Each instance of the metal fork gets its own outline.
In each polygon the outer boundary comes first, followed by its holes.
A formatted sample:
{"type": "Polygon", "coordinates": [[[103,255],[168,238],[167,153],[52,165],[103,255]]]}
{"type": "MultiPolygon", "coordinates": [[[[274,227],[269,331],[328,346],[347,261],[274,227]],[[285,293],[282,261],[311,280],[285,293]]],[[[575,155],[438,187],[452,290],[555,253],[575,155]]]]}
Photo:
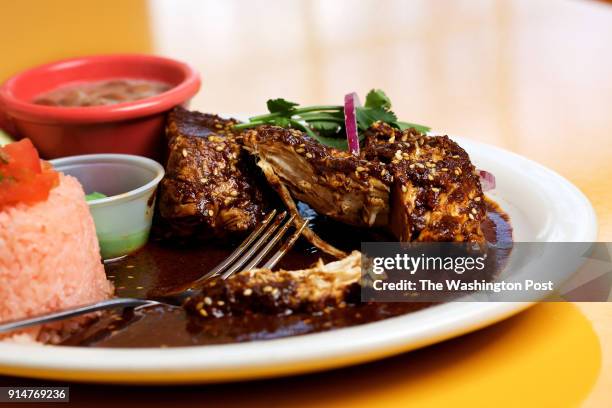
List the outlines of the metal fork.
{"type": "MultiPolygon", "coordinates": [[[[255,268],[271,251],[287,233],[295,219],[295,215],[287,216],[286,211],[278,215],[274,209],[264,220],[227,258],[200,278],[188,285],[183,289],[157,296],[146,298],[115,298],[95,303],[67,309],[26,319],[22,319],[0,324],[0,334],[62,320],[98,311],[119,308],[141,308],[159,305],[180,306],[189,297],[195,294],[204,283],[213,278],[227,279],[238,271],[246,271],[255,268]]],[[[261,268],[272,269],[293,246],[306,226],[305,221],[282,243],[276,253],[275,252],[261,268]]]]}

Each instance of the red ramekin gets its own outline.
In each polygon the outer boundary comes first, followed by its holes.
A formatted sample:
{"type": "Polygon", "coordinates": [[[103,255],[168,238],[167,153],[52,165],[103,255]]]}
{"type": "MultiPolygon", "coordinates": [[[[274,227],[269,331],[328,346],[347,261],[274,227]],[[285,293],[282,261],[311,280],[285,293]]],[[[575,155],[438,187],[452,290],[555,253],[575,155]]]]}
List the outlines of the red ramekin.
{"type": "Polygon", "coordinates": [[[121,54],[84,57],[64,60],[44,65],[24,71],[7,80],[0,88],[0,127],[16,138],[30,137],[43,158],[50,159],[75,155],[99,153],[120,153],[140,155],[159,160],[162,155],[165,114],[175,106],[186,104],[200,89],[200,76],[190,65],[171,59],[152,55],[121,54]],[[106,80],[116,78],[155,80],[170,84],[172,88],[164,93],[145,99],[113,105],[88,107],[59,107],[34,104],[32,100],[40,94],[68,83],[106,80]]]}

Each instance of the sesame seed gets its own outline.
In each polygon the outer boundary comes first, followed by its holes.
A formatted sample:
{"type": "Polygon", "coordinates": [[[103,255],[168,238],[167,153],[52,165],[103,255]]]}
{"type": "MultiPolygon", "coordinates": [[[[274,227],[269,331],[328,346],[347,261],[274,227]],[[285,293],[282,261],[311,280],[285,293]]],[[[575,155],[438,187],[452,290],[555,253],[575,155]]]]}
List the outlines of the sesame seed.
{"type": "Polygon", "coordinates": [[[432,191],[437,193],[438,191],[439,193],[440,189],[435,187],[431,188],[432,191]]]}
{"type": "Polygon", "coordinates": [[[127,269],[131,269],[135,267],[134,265],[127,265],[126,267],[127,269]]]}
{"type": "Polygon", "coordinates": [[[137,286],[136,288],[137,290],[141,290],[145,288],[142,286],[137,286]]]}
{"type": "Polygon", "coordinates": [[[244,290],[243,293],[244,296],[250,296],[252,293],[253,292],[251,288],[248,288],[244,290]]]}
{"type": "Polygon", "coordinates": [[[231,196],[233,197],[237,197],[239,195],[238,191],[234,190],[233,189],[230,193],[231,196]]]}
{"type": "Polygon", "coordinates": [[[224,145],[219,145],[215,147],[215,150],[218,152],[220,152],[224,150],[224,145]]]}
{"type": "Polygon", "coordinates": [[[305,150],[303,148],[299,148],[295,150],[296,152],[300,154],[303,153],[304,153],[305,150]]]}
{"type": "Polygon", "coordinates": [[[429,174],[428,177],[429,180],[431,181],[435,180],[434,179],[433,175],[429,174]]]}
{"type": "Polygon", "coordinates": [[[188,153],[186,149],[182,149],[182,155],[185,157],[189,156],[188,155],[188,153]]]}
{"type": "Polygon", "coordinates": [[[212,305],[212,300],[211,298],[207,296],[207,297],[204,298],[204,303],[207,305],[212,305]]]}
{"type": "Polygon", "coordinates": [[[264,293],[272,292],[273,288],[270,286],[268,285],[263,288],[264,293]]]}
{"type": "Polygon", "coordinates": [[[449,170],[449,169],[445,167],[441,169],[443,172],[448,172],[449,170]]]}
{"type": "Polygon", "coordinates": [[[310,159],[311,158],[313,158],[313,155],[310,153],[306,153],[306,155],[305,156],[310,159]]]}
{"type": "Polygon", "coordinates": [[[401,190],[402,188],[402,192],[406,193],[407,191],[407,187],[404,185],[402,185],[401,190]]]}
{"type": "Polygon", "coordinates": [[[387,174],[387,170],[383,168],[381,171],[381,176],[385,176],[383,175],[387,174]]]}
{"type": "Polygon", "coordinates": [[[473,214],[469,213],[471,214],[468,215],[471,220],[474,220],[474,218],[473,214]]]}
{"type": "Polygon", "coordinates": [[[203,308],[199,310],[199,312],[202,316],[206,317],[208,316],[208,312],[204,309],[203,308]]]}
{"type": "Polygon", "coordinates": [[[416,166],[422,169],[426,167],[421,163],[416,163],[416,166]]]}
{"type": "Polygon", "coordinates": [[[460,157],[459,155],[453,155],[452,158],[457,159],[461,158],[460,157]]]}
{"type": "Polygon", "coordinates": [[[210,209],[208,211],[208,215],[212,217],[214,213],[214,211],[210,209]]]}
{"type": "Polygon", "coordinates": [[[305,180],[300,180],[298,183],[303,189],[308,190],[312,188],[312,187],[311,183],[305,180]]]}
{"type": "Polygon", "coordinates": [[[127,277],[128,279],[132,279],[135,277],[131,275],[128,275],[127,277]]]}
{"type": "Polygon", "coordinates": [[[362,167],[363,166],[358,166],[356,169],[357,172],[361,172],[366,171],[366,168],[362,167]]]}
{"type": "Polygon", "coordinates": [[[410,164],[409,167],[410,169],[414,169],[415,168],[415,164],[413,163],[414,164],[410,164]]]}
{"type": "Polygon", "coordinates": [[[477,210],[474,208],[473,207],[471,211],[472,213],[472,214],[476,215],[477,214],[477,210]]]}
{"type": "Polygon", "coordinates": [[[225,302],[221,300],[220,300],[216,303],[220,306],[224,306],[225,304],[225,302]]]}
{"type": "Polygon", "coordinates": [[[402,154],[401,150],[398,149],[395,153],[395,158],[397,158],[397,160],[401,160],[402,158],[402,154]]]}
{"type": "Polygon", "coordinates": [[[474,201],[479,202],[481,201],[481,198],[480,197],[476,197],[475,196],[474,201]]]}
{"type": "Polygon", "coordinates": [[[395,135],[394,135],[390,137],[388,141],[390,143],[394,143],[395,141],[395,135]]]}

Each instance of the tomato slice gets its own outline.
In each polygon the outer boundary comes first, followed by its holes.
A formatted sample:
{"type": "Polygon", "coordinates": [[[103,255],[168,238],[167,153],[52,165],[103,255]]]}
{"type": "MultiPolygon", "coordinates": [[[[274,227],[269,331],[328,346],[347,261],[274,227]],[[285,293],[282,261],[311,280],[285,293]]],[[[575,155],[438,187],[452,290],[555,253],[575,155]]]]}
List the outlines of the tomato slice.
{"type": "Polygon", "coordinates": [[[23,203],[30,204],[46,200],[51,189],[59,183],[59,175],[48,164],[43,165],[35,148],[29,139],[24,139],[0,148],[0,210],[7,206],[23,203]]]}
{"type": "Polygon", "coordinates": [[[0,148],[0,168],[6,165],[8,170],[13,169],[25,169],[30,170],[36,173],[40,173],[42,169],[40,159],[37,151],[29,139],[24,139],[18,142],[12,143],[0,148]]]}

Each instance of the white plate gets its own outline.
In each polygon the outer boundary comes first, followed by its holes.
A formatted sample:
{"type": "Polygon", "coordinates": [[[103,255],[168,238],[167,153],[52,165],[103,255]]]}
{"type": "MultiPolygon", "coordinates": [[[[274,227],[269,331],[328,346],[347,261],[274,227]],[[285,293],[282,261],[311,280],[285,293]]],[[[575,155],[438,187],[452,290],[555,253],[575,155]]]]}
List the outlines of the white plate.
{"type": "MultiPolygon", "coordinates": [[[[475,303],[459,302],[444,304],[386,320],[348,328],[281,339],[235,344],[158,349],[107,349],[0,344],[0,373],[52,379],[99,382],[134,383],[178,383],[213,382],[260,378],[310,372],[365,362],[421,347],[478,329],[506,318],[528,307],[529,303],[475,303]]],[[[596,217],[588,200],[578,189],[559,175],[532,161],[501,149],[460,138],[454,138],[467,150],[476,166],[490,171],[496,176],[497,188],[491,195],[511,217],[516,241],[595,241],[597,233],[596,217]]]]}

